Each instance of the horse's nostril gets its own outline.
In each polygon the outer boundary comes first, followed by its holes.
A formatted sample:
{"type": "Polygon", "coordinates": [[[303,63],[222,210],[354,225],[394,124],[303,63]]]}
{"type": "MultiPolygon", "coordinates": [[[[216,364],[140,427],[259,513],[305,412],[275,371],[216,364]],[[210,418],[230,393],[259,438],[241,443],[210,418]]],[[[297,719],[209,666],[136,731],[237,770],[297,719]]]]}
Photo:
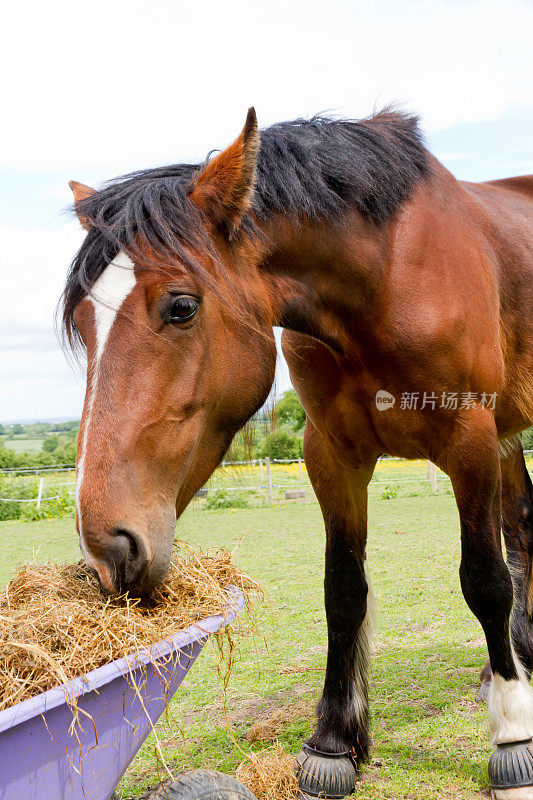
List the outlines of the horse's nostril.
{"type": "Polygon", "coordinates": [[[124,546],[126,550],[126,560],[133,560],[137,557],[139,552],[139,548],[135,536],[130,532],[126,530],[122,529],[117,529],[115,535],[119,539],[122,537],[124,541],[124,546]]]}
{"type": "Polygon", "coordinates": [[[146,549],[141,538],[130,530],[118,528],[114,532],[114,544],[112,548],[111,556],[115,572],[117,587],[119,591],[135,591],[137,586],[141,583],[143,573],[147,565],[147,556],[146,549]]]}

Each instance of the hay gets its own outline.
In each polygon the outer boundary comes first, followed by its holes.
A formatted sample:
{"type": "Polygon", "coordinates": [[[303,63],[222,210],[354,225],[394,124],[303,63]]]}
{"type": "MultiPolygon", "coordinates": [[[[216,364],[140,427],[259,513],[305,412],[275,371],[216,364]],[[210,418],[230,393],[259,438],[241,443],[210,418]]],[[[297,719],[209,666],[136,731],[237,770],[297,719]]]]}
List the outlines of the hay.
{"type": "Polygon", "coordinates": [[[295,774],[295,760],[293,756],[285,752],[280,744],[276,743],[272,749],[258,754],[250,754],[246,760],[242,762],[237,769],[236,778],[247,787],[258,800],[295,800],[298,792],[298,783],[295,774]]]}
{"type": "MultiPolygon", "coordinates": [[[[219,613],[229,604],[225,586],[233,585],[243,592],[248,608],[262,593],[260,587],[236,566],[230,553],[221,549],[196,554],[181,543],[176,549],[167,578],[148,603],[126,596],[108,597],[101,592],[98,581],[82,562],[72,565],[39,564],[32,562],[24,565],[0,595],[0,710],[31,697],[119,658],[133,654],[171,636],[181,629],[208,616],[219,613]]],[[[222,638],[217,639],[222,650],[222,638]]]]}

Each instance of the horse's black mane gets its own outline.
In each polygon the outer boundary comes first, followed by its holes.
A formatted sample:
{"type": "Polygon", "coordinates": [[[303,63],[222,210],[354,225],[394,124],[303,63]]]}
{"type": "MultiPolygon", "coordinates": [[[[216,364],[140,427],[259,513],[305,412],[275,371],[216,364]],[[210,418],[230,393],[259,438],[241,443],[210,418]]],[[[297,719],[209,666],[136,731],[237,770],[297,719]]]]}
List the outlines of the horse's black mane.
{"type": "MultiPolygon", "coordinates": [[[[278,123],[262,131],[255,191],[251,213],[242,226],[243,236],[254,229],[253,218],[260,222],[277,211],[297,218],[336,220],[349,208],[355,206],[363,216],[379,226],[391,218],[428,172],[427,157],[416,117],[403,113],[385,110],[366,120],[350,121],[318,117],[278,123]]],[[[202,270],[191,256],[191,251],[210,246],[201,213],[188,197],[196,174],[202,165],[180,164],[139,171],[113,180],[81,203],[78,210],[94,224],[70,267],[63,299],[63,321],[69,340],[73,332],[72,312],[83,295],[87,293],[101,272],[124,246],[134,247],[138,235],[150,242],[156,251],[170,260],[178,259],[197,274],[202,270]]]]}
{"type": "Polygon", "coordinates": [[[395,112],[385,111],[367,120],[347,121],[318,117],[276,124],[262,132],[254,210],[259,217],[264,219],[274,211],[286,211],[290,214],[332,219],[342,214],[352,204],[366,217],[380,225],[391,217],[427,172],[427,155],[420,134],[417,117],[395,112]]]}

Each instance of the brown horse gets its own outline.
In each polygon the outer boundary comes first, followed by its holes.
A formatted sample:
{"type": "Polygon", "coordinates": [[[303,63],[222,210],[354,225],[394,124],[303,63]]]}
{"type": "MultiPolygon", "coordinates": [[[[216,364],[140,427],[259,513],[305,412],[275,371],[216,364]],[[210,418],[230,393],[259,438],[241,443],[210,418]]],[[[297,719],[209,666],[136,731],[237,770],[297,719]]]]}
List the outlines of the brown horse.
{"type": "Polygon", "coordinates": [[[64,297],[64,323],[71,345],[80,337],[88,352],[87,391],[78,447],[77,522],[82,552],[107,589],[148,593],[167,572],[177,518],[220,461],[237,430],[262,406],[272,385],[275,363],[273,324],[285,328],[283,346],[293,381],[307,413],[304,458],[324,516],[326,532],[325,598],[329,639],[326,676],[316,729],[306,751],[365,759],[369,750],[366,671],[369,651],[369,585],[364,566],[367,531],[367,487],[380,454],[430,459],[451,477],[461,521],[462,558],[460,574],[465,600],[484,628],[492,669],[489,714],[497,751],[492,773],[497,797],[533,798],[533,757],[526,743],[533,736],[533,692],[528,681],[533,665],[532,607],[533,496],[518,433],[533,422],[533,176],[476,184],[458,182],[423,146],[415,118],[388,110],[358,123],[317,118],[278,124],[259,133],[253,108],[236,142],[204,164],[173,166],[139,172],[114,181],[97,191],[72,182],[77,213],[88,234],[70,269],[64,297]],[[501,551],[501,518],[515,589],[501,551]]]}

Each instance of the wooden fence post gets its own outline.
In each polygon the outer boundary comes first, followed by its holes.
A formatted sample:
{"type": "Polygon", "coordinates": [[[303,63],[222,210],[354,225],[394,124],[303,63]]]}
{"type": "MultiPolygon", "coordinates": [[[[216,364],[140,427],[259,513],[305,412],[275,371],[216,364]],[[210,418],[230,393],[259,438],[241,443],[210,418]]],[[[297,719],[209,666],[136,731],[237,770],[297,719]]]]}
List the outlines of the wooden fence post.
{"type": "Polygon", "coordinates": [[[38,490],[37,503],[37,508],[41,507],[42,494],[43,488],[43,478],[41,477],[39,484],[38,490]]]}
{"type": "Polygon", "coordinates": [[[300,456],[298,459],[299,473],[299,479],[300,483],[303,483],[302,461],[301,457],[300,456]]]}
{"type": "Polygon", "coordinates": [[[270,459],[267,455],[265,458],[265,464],[267,481],[268,497],[270,504],[274,503],[273,502],[272,481],[270,466],[270,459]]]}
{"type": "Polygon", "coordinates": [[[430,485],[431,485],[431,463],[428,459],[427,464],[427,484],[430,485]]]}

